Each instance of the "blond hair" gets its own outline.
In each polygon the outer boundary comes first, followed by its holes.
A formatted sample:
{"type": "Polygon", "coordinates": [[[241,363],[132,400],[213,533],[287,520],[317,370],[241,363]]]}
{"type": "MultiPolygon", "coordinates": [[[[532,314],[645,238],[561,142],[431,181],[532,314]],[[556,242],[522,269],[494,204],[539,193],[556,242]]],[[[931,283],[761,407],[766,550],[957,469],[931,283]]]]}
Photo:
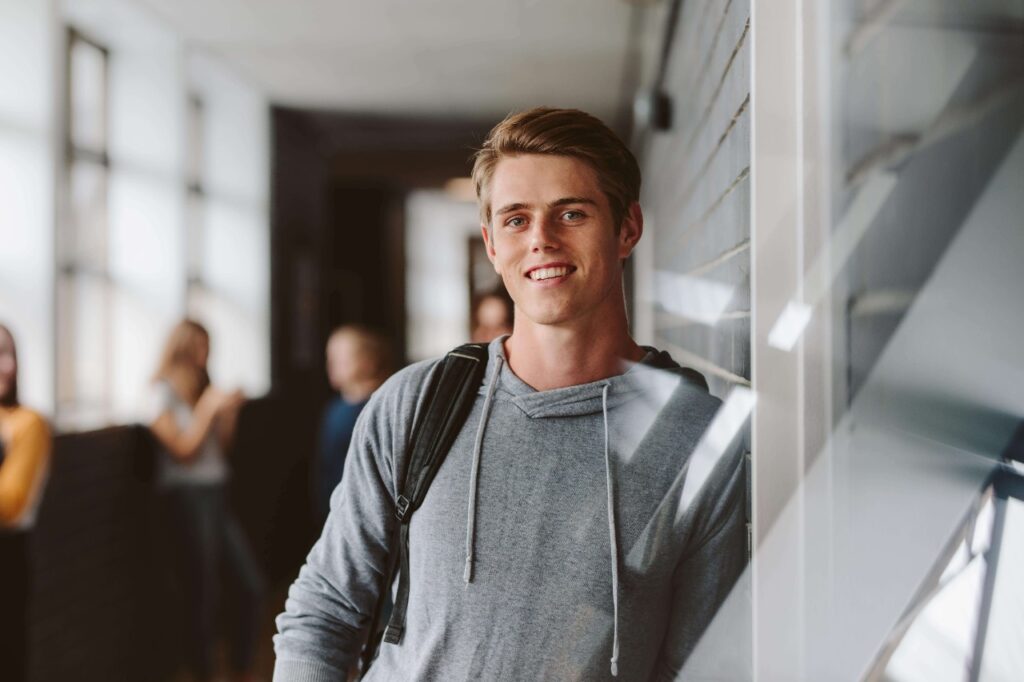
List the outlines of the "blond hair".
{"type": "Polygon", "coordinates": [[[629,207],[639,200],[641,173],[636,158],[624,143],[599,119],[579,110],[539,107],[525,111],[511,114],[491,130],[482,147],[475,155],[472,176],[480,206],[481,220],[489,226],[492,218],[489,192],[491,179],[499,161],[508,156],[535,154],[572,157],[581,160],[594,170],[602,190],[608,199],[617,232],[629,207]]]}
{"type": "Polygon", "coordinates": [[[383,381],[394,372],[395,356],[391,342],[385,334],[373,328],[359,324],[346,324],[337,327],[332,331],[326,344],[328,348],[337,340],[344,338],[348,338],[354,342],[357,352],[368,359],[371,367],[370,378],[383,381]]]}
{"type": "Polygon", "coordinates": [[[173,327],[165,344],[158,367],[153,376],[153,381],[168,381],[176,390],[181,392],[181,398],[193,406],[210,383],[208,372],[206,366],[199,366],[195,361],[200,343],[209,347],[209,333],[203,325],[192,319],[184,319],[173,327]]]}

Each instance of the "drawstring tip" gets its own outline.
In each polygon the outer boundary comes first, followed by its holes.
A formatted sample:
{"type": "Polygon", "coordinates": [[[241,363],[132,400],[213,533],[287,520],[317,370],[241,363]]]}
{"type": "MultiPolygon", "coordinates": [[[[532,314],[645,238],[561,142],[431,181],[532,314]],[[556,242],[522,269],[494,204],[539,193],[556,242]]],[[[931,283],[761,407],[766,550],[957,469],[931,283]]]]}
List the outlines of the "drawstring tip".
{"type": "Polygon", "coordinates": [[[618,674],[618,665],[616,659],[611,659],[610,663],[611,675],[616,678],[618,674]]]}
{"type": "Polygon", "coordinates": [[[472,576],[472,558],[467,556],[466,558],[464,572],[464,581],[467,585],[471,582],[472,576]]]}

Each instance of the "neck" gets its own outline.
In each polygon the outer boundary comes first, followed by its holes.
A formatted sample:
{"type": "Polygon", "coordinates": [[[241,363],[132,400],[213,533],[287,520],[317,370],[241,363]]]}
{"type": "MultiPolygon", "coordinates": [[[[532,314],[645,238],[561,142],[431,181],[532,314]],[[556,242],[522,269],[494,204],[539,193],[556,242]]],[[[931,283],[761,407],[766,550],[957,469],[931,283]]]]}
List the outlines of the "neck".
{"type": "Polygon", "coordinates": [[[518,315],[513,333],[505,342],[504,346],[510,369],[524,382],[539,391],[584,384],[622,374],[624,360],[639,361],[644,355],[643,349],[629,336],[624,315],[621,323],[613,329],[584,329],[532,324],[528,322],[520,324],[518,315]]]}
{"type": "Polygon", "coordinates": [[[340,391],[340,393],[343,399],[349,403],[358,403],[369,398],[372,393],[379,387],[382,382],[375,378],[353,382],[340,391]]]}

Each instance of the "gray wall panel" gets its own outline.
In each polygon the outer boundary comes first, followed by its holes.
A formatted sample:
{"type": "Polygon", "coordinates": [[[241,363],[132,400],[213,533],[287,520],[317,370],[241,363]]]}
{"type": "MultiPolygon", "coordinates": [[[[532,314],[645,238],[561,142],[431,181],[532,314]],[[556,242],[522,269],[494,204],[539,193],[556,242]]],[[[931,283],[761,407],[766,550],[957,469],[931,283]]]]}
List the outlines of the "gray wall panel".
{"type": "Polygon", "coordinates": [[[669,289],[672,301],[637,302],[653,308],[656,338],[683,358],[696,359],[695,366],[708,377],[713,393],[723,397],[735,381],[750,383],[750,253],[750,52],[750,0],[691,0],[682,4],[663,86],[673,103],[672,129],[661,132],[650,132],[643,153],[645,188],[642,204],[654,227],[646,236],[653,241],[653,272],[638,272],[639,277],[657,277],[656,273],[671,273],[681,285],[669,289]],[[721,316],[690,320],[679,314],[679,300],[702,298],[708,285],[729,295],[721,316]]]}

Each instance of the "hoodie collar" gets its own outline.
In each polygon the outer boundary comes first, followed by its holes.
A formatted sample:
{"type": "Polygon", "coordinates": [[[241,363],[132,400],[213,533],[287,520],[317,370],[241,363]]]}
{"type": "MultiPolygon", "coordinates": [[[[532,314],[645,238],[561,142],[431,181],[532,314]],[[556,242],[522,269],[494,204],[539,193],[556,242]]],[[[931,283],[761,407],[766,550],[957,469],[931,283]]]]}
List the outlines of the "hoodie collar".
{"type": "Polygon", "coordinates": [[[607,408],[613,408],[642,395],[659,395],[673,390],[679,381],[679,366],[666,354],[644,346],[646,353],[639,363],[623,361],[621,374],[588,383],[542,391],[537,391],[521,380],[509,367],[504,349],[504,341],[508,336],[502,336],[489,343],[489,359],[486,377],[479,390],[484,393],[495,371],[500,372],[495,398],[510,401],[531,418],[579,416],[599,413],[603,411],[604,387],[608,385],[607,408]]]}

